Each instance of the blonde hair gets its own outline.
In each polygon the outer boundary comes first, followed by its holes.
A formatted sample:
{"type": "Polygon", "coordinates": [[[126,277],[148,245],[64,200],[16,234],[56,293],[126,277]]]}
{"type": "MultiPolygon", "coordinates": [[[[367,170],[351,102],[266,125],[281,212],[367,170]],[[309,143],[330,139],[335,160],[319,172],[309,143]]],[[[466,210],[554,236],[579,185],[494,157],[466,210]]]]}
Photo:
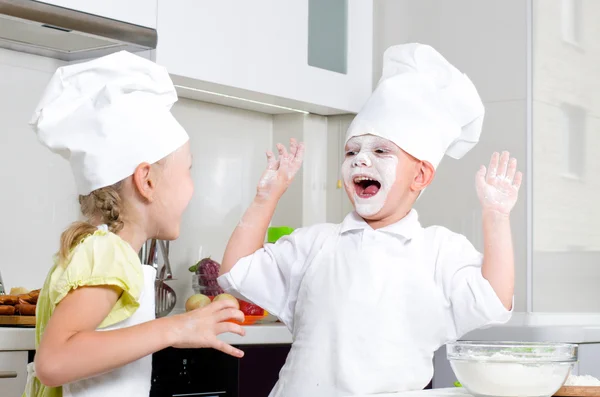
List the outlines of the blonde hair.
{"type": "Polygon", "coordinates": [[[88,220],[72,223],[62,234],[60,240],[60,249],[58,255],[59,263],[64,264],[68,259],[73,248],[88,236],[93,234],[97,229],[97,225],[102,224],[106,224],[111,232],[117,233],[123,229],[124,225],[122,210],[122,199],[120,194],[122,182],[118,182],[117,184],[95,190],[87,195],[79,195],[79,201],[82,213],[88,220]]]}

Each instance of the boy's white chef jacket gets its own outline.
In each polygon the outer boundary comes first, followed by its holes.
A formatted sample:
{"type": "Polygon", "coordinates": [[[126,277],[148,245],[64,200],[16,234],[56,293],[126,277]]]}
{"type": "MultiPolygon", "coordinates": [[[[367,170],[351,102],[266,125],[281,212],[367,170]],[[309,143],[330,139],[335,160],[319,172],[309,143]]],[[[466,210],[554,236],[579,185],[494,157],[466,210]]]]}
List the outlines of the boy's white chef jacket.
{"type": "Polygon", "coordinates": [[[417,390],[426,387],[433,375],[432,355],[440,346],[482,326],[507,322],[512,314],[503,305],[481,272],[482,256],[465,237],[438,226],[422,228],[416,211],[412,210],[404,219],[385,228],[374,230],[356,213],[349,214],[341,225],[325,224],[300,229],[238,262],[230,272],[218,278],[220,285],[228,292],[253,302],[280,318],[293,334],[292,348],[271,396],[284,397],[337,396],[417,390]]]}

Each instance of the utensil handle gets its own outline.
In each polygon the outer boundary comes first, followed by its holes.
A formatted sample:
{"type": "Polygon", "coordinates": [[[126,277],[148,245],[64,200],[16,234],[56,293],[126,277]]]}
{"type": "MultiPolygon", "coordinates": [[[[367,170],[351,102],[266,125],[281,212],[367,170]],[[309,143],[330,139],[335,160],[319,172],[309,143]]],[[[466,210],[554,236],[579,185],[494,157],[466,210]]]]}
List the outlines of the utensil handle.
{"type": "Polygon", "coordinates": [[[0,379],[6,379],[17,378],[18,374],[16,371],[0,371],[0,379]]]}

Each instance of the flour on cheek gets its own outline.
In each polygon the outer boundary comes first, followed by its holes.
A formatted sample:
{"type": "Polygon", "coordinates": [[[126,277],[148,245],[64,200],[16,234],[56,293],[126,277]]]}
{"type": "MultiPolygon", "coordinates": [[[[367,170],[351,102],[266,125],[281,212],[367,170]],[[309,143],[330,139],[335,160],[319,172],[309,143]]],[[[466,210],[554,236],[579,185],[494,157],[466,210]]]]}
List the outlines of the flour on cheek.
{"type": "Polygon", "coordinates": [[[381,144],[382,139],[370,136],[354,138],[352,142],[361,148],[355,155],[347,157],[342,166],[342,172],[346,190],[353,200],[356,212],[363,217],[367,217],[375,215],[381,211],[385,204],[390,190],[395,182],[398,157],[393,153],[381,154],[375,153],[375,149],[381,144]],[[375,195],[368,197],[361,197],[357,192],[357,188],[355,180],[361,177],[367,177],[378,181],[381,186],[375,195]]]}

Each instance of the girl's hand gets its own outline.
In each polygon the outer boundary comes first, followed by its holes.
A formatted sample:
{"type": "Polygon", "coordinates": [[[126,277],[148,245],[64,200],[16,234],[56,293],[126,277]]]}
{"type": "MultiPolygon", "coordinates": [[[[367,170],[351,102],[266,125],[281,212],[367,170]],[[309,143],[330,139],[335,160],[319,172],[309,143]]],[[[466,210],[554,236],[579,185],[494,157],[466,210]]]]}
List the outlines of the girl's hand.
{"type": "Polygon", "coordinates": [[[244,354],[242,351],[218,339],[218,335],[229,332],[244,336],[245,332],[244,328],[240,325],[232,323],[227,320],[235,320],[241,323],[244,321],[244,313],[237,309],[235,303],[230,300],[224,300],[222,301],[214,302],[203,308],[195,310],[173,317],[174,321],[172,332],[174,343],[171,345],[176,348],[212,348],[218,350],[235,357],[241,358],[244,354]]]}
{"type": "Polygon", "coordinates": [[[304,144],[297,142],[293,137],[290,141],[290,153],[286,150],[285,146],[281,144],[277,144],[279,156],[277,159],[271,151],[267,151],[268,166],[261,178],[257,188],[257,195],[264,199],[273,198],[278,200],[288,188],[303,162],[304,144]]]}
{"type": "Polygon", "coordinates": [[[476,190],[484,212],[491,211],[503,215],[508,216],[516,203],[518,197],[518,193],[522,180],[522,173],[517,171],[517,161],[514,157],[509,159],[509,153],[505,151],[501,156],[497,153],[494,153],[491,158],[488,171],[483,165],[476,175],[476,190]]]}

